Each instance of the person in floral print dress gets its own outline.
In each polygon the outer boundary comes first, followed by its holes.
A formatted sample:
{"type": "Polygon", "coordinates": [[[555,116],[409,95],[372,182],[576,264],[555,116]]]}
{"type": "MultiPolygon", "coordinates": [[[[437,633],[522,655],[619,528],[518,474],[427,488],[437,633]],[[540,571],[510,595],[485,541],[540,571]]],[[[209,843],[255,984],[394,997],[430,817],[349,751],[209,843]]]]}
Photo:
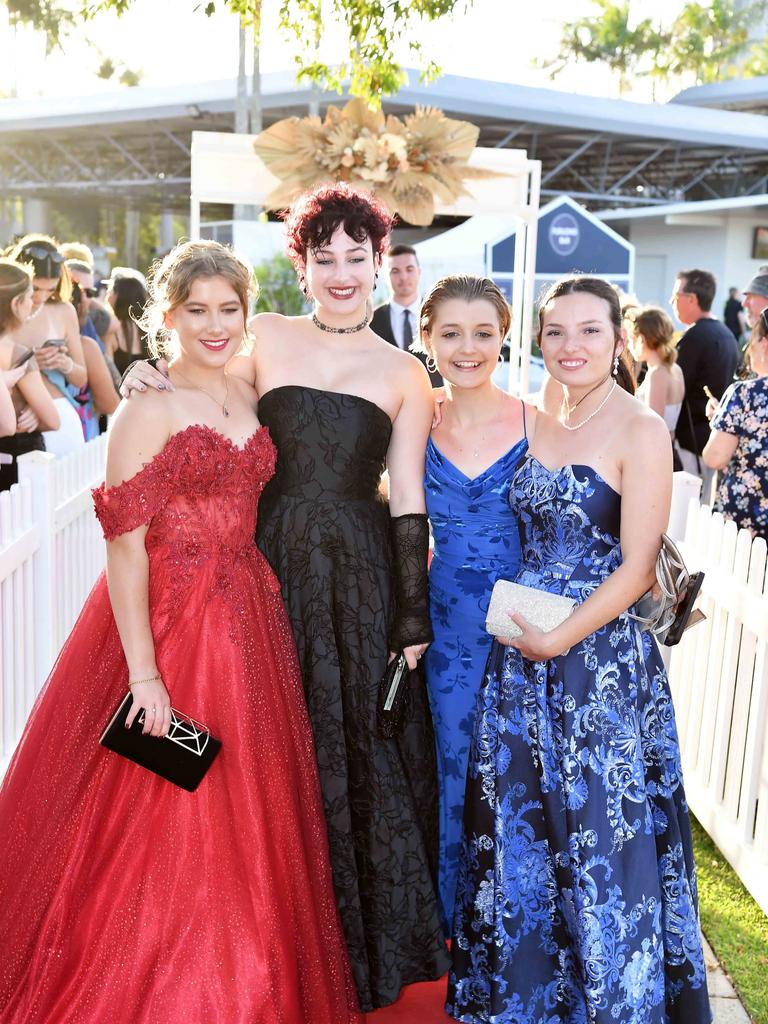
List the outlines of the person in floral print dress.
{"type": "Polygon", "coordinates": [[[756,375],[753,379],[735,382],[725,393],[711,420],[712,434],[701,456],[708,467],[722,471],[714,508],[742,528],[748,529],[755,537],[768,538],[768,311],[763,310],[753,330],[748,349],[749,366],[756,375]]]}

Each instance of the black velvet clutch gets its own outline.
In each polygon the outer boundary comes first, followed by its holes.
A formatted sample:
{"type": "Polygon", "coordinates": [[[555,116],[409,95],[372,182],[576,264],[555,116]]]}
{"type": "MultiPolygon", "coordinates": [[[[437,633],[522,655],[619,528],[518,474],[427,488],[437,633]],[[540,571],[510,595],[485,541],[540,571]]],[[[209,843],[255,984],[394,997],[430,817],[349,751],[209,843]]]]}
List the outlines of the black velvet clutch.
{"type": "Polygon", "coordinates": [[[377,715],[378,731],[383,738],[392,738],[402,730],[405,720],[408,701],[408,692],[411,672],[408,667],[405,655],[401,653],[390,662],[379,685],[377,715]]]}
{"type": "Polygon", "coordinates": [[[125,724],[133,699],[130,691],[120,703],[100,738],[100,744],[190,792],[196,789],[219,752],[222,744],[206,728],[187,716],[173,709],[170,731],[166,737],[155,737],[142,734],[144,719],[143,711],[137,716],[130,729],[126,729],[125,724]]]}

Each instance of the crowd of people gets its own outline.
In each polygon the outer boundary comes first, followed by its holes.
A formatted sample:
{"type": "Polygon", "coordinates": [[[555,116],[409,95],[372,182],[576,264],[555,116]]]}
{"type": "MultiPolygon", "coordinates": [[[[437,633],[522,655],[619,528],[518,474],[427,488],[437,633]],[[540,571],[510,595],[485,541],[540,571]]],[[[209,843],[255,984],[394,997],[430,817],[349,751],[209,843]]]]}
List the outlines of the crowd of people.
{"type": "Polygon", "coordinates": [[[69,454],[106,429],[107,418],[118,408],[120,375],[131,360],[147,355],[146,340],[137,325],[148,298],[144,276],[131,268],[116,268],[108,279],[97,278],[92,251],[83,243],[58,244],[51,236],[30,233],[14,242],[0,261],[0,491],[10,488],[18,479],[17,457],[29,451],[44,450],[58,456],[69,454]]]}
{"type": "MultiPolygon", "coordinates": [[[[553,284],[540,301],[536,336],[549,378],[536,402],[510,395],[493,380],[510,326],[510,309],[495,283],[469,274],[442,278],[421,298],[417,254],[409,246],[388,247],[393,218],[375,199],[341,184],[304,193],[286,214],[288,252],[312,313],[294,318],[267,311],[248,321],[252,274],[234,252],[214,242],[183,242],[154,267],[145,302],[132,287],[93,341],[102,359],[125,371],[110,433],[106,480],[94,499],[107,542],[107,564],[30,717],[0,792],[0,878],[14,880],[0,901],[0,1022],[72,1021],[345,1024],[397,1000],[404,986],[448,975],[446,1013],[470,1024],[710,1024],[691,837],[670,691],[657,644],[631,614],[650,587],[671,501],[673,450],[688,467],[726,466],[718,500],[753,516],[761,485],[733,462],[765,459],[768,275],[758,274],[747,292],[765,297],[748,346],[753,377],[731,384],[741,356],[734,335],[710,316],[715,279],[695,269],[677,275],[672,307],[687,330],[675,346],[673,322],[661,308],[628,309],[610,283],[577,274],[553,284]],[[128,723],[161,742],[178,708],[207,725],[223,747],[194,796],[98,745],[99,734],[127,690],[133,695],[128,723]],[[491,638],[484,623],[494,584],[516,580],[540,604],[568,597],[573,612],[550,629],[510,609],[508,632],[491,638]],[[383,728],[382,683],[400,655],[410,670],[399,729],[383,728]],[[389,274],[393,298],[371,318],[371,297],[380,268],[389,274]]],[[[85,310],[101,310],[82,252],[65,260],[54,243],[22,240],[7,273],[20,275],[3,321],[5,339],[22,332],[36,365],[10,383],[16,421],[56,430],[85,387],[102,413],[89,365],[85,310]],[[80,303],[73,314],[64,290],[79,273],[80,303]]]]}

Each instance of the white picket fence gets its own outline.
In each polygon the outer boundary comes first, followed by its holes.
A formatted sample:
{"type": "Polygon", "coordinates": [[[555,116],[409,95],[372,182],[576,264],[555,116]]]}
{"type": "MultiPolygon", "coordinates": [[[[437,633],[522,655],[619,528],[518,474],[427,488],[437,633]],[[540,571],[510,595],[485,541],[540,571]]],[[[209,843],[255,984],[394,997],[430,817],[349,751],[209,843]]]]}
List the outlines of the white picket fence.
{"type": "Polygon", "coordinates": [[[106,455],[106,436],[100,436],[69,457],[57,460],[44,452],[32,452],[19,458],[19,484],[0,494],[0,777],[13,751],[33,703],[94,582],[104,565],[105,550],[101,531],[92,508],[91,488],[102,482],[106,455]]]}
{"type": "Polygon", "coordinates": [[[706,613],[706,620],[687,631],[680,645],[671,651],[670,679],[682,749],[687,794],[690,807],[764,911],[768,915],[768,581],[766,577],[767,544],[706,507],[691,501],[682,549],[690,570],[704,569],[706,576],[698,606],[706,613]]]}
{"type": "MultiPolygon", "coordinates": [[[[683,754],[688,798],[692,809],[767,914],[768,908],[768,601],[766,578],[766,545],[698,503],[699,479],[676,473],[669,532],[681,541],[689,567],[707,572],[700,603],[708,618],[687,633],[678,647],[666,652],[683,754]]],[[[107,439],[100,437],[63,461],[36,451],[20,458],[20,483],[0,496],[0,777],[20,735],[29,710],[104,563],[104,542],[92,508],[91,489],[103,480],[107,439]]]]}

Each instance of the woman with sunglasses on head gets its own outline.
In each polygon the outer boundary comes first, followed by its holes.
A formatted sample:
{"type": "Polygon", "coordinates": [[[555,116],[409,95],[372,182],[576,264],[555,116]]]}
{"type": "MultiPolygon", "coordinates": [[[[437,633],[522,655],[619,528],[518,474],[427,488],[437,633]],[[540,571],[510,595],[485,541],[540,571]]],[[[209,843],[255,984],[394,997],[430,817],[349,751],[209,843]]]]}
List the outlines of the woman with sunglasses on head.
{"type": "Polygon", "coordinates": [[[8,490],[18,479],[17,457],[31,451],[45,450],[45,443],[41,429],[56,430],[59,424],[58,412],[45,386],[32,350],[18,341],[22,326],[32,311],[32,280],[29,268],[8,259],[0,259],[0,369],[10,391],[7,397],[6,412],[9,404],[13,422],[0,438],[0,452],[10,456],[10,461],[0,462],[0,490],[8,490]]]}
{"type": "Polygon", "coordinates": [[[711,1018],[699,925],[692,844],[671,695],[657,643],[628,613],[655,581],[655,565],[671,502],[672,460],[670,436],[664,421],[634,397],[618,294],[608,282],[579,275],[552,284],[540,306],[538,340],[547,370],[563,391],[558,417],[539,411],[526,454],[511,474],[509,500],[520,522],[521,567],[514,581],[526,588],[530,608],[551,607],[550,595],[572,599],[576,606],[561,624],[545,632],[514,610],[508,614],[520,634],[493,644],[478,698],[469,763],[447,1008],[453,1019],[471,1024],[709,1024],[711,1018]]]}
{"type": "MultiPolygon", "coordinates": [[[[381,340],[369,327],[371,296],[393,219],[377,200],[344,184],[320,186],[298,198],[287,215],[288,251],[306,295],[315,301],[311,315],[294,317],[264,312],[251,323],[257,339],[252,353],[232,361],[231,370],[254,382],[260,395],[259,414],[277,447],[277,472],[263,494],[257,541],[280,580],[299,653],[323,792],[336,893],[361,1006],[364,1012],[393,1003],[406,984],[439,977],[448,966],[435,889],[436,793],[433,738],[426,693],[417,676],[410,683],[408,720],[400,737],[384,738],[377,729],[378,688],[393,653],[403,653],[413,669],[432,638],[427,596],[428,529],[423,498],[424,454],[434,406],[427,372],[415,357],[381,340]],[[389,507],[377,490],[385,465],[390,477],[389,507]]],[[[165,376],[140,363],[125,381],[130,387],[169,387],[165,376]]]]}
{"type": "Polygon", "coordinates": [[[76,409],[76,394],[88,382],[77,314],[70,303],[71,279],[54,240],[46,235],[25,235],[13,248],[10,258],[31,266],[33,274],[33,310],[20,329],[18,341],[34,349],[37,363],[43,374],[45,386],[55,405],[60,419],[59,430],[45,432],[46,449],[56,455],[66,455],[83,446],[84,438],[80,419],[76,409]]]}

